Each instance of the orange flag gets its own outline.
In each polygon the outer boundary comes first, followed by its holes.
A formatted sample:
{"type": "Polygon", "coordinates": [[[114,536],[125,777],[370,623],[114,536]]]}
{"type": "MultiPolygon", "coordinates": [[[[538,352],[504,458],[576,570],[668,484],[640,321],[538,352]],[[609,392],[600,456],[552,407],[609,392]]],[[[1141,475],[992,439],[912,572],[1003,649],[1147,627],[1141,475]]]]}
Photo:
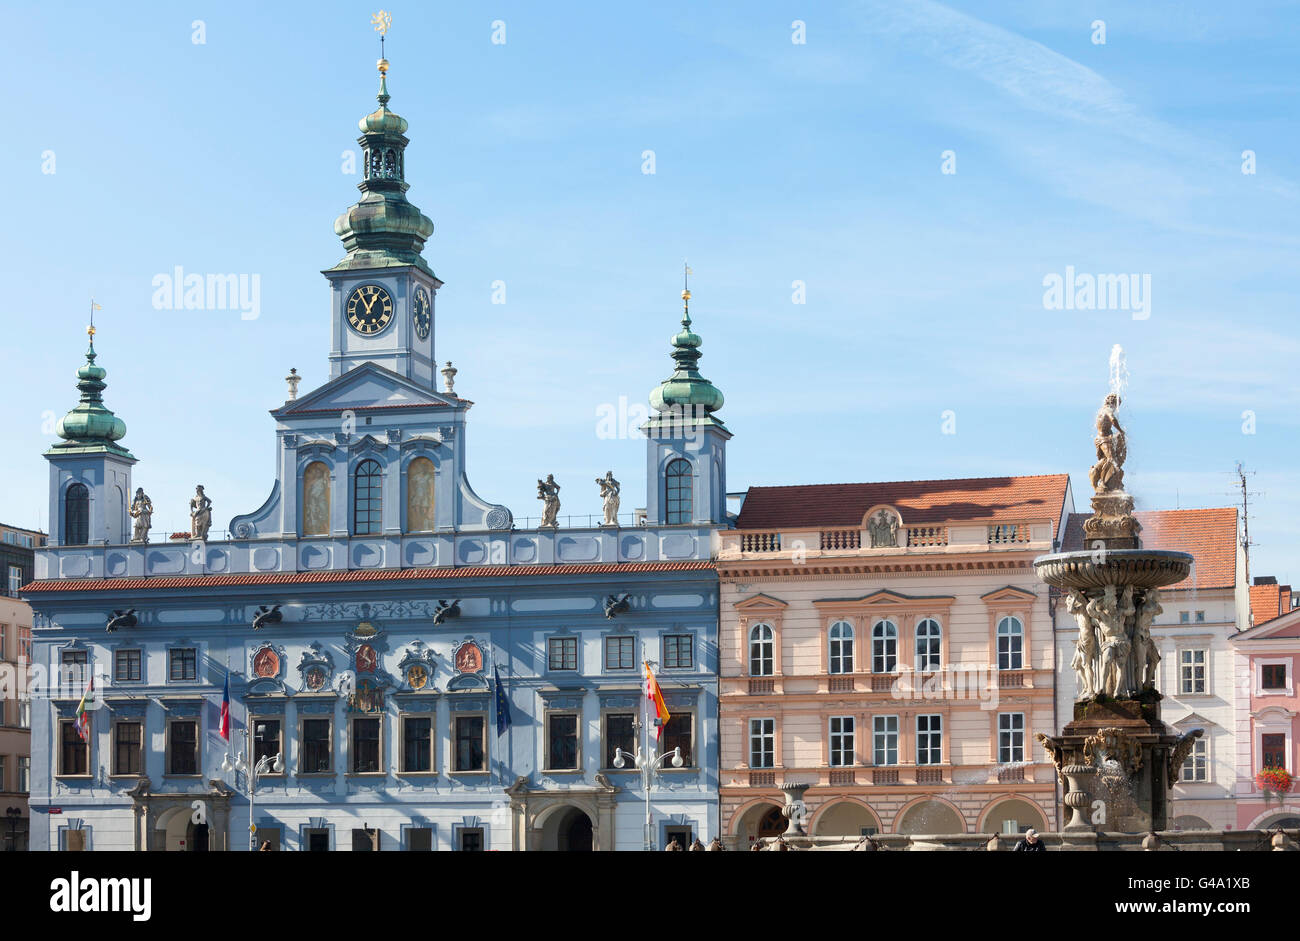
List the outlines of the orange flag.
{"type": "Polygon", "coordinates": [[[670,718],[670,714],[667,708],[658,683],[648,662],[644,663],[646,674],[646,698],[653,703],[656,716],[658,720],[656,732],[657,739],[661,737],[663,730],[670,718]]]}

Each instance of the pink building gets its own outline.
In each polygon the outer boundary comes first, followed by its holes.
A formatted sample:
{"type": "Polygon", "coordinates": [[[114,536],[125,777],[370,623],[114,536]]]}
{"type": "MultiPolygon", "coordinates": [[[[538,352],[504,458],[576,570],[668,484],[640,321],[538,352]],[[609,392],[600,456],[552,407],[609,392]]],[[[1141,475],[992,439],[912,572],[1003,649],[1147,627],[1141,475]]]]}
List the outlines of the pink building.
{"type": "Polygon", "coordinates": [[[1277,584],[1275,579],[1259,579],[1250,590],[1253,626],[1232,639],[1237,655],[1237,828],[1300,828],[1300,797],[1294,789],[1290,794],[1265,793],[1256,782],[1256,773],[1266,767],[1282,767],[1293,776],[1297,774],[1297,745],[1300,741],[1300,696],[1295,673],[1300,661],[1300,608],[1291,608],[1291,587],[1277,584]]]}
{"type": "Polygon", "coordinates": [[[716,561],[720,582],[720,790],[724,839],[736,849],[783,831],[781,783],[807,784],[808,831],[815,837],[854,840],[867,833],[1018,835],[1030,827],[1045,831],[1057,826],[1056,774],[1034,735],[1057,730],[1063,721],[1054,708],[1056,661],[1048,589],[1034,574],[1032,560],[1057,545],[1063,516],[1073,510],[1068,475],[750,488],[733,531],[723,531],[716,561]]]}

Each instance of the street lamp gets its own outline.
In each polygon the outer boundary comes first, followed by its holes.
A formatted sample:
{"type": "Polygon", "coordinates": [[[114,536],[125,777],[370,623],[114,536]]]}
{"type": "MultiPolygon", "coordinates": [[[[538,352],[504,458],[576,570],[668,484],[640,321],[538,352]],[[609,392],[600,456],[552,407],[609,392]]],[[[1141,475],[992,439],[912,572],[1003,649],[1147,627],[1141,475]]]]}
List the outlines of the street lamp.
{"type": "Polygon", "coordinates": [[[8,839],[9,843],[9,851],[16,851],[16,831],[18,822],[22,815],[21,809],[17,807],[8,807],[5,812],[6,819],[9,829],[8,839]]]}
{"type": "MultiPolygon", "coordinates": [[[[233,771],[246,773],[249,782],[250,834],[250,850],[257,850],[256,826],[254,821],[255,793],[259,778],[268,773],[281,774],[285,770],[281,754],[277,752],[274,757],[265,755],[257,761],[251,769],[243,757],[248,745],[248,732],[245,728],[240,730],[244,739],[244,747],[233,757],[228,751],[220,766],[224,774],[233,771]]],[[[258,724],[257,733],[262,733],[266,727],[258,724]]]]}
{"type": "Polygon", "coordinates": [[[679,768],[684,765],[680,747],[674,748],[672,752],[656,756],[655,748],[649,748],[648,757],[644,757],[639,746],[635,755],[626,752],[620,748],[616,748],[614,764],[615,768],[622,769],[629,760],[641,773],[643,790],[645,797],[645,816],[644,849],[649,852],[655,848],[652,836],[651,795],[651,783],[654,772],[661,770],[665,762],[671,760],[672,767],[679,768]]]}

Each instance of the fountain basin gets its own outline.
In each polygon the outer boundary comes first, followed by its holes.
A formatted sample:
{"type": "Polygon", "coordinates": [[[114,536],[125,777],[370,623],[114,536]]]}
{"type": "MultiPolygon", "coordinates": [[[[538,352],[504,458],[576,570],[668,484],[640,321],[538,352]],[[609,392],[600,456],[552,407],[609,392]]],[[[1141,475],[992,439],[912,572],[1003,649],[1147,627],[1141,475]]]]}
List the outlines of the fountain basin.
{"type": "Polygon", "coordinates": [[[1099,549],[1050,554],[1037,557],[1033,563],[1036,575],[1048,584],[1061,590],[1103,588],[1109,585],[1159,588],[1178,583],[1189,576],[1194,558],[1190,553],[1167,550],[1128,549],[1099,549]]]}

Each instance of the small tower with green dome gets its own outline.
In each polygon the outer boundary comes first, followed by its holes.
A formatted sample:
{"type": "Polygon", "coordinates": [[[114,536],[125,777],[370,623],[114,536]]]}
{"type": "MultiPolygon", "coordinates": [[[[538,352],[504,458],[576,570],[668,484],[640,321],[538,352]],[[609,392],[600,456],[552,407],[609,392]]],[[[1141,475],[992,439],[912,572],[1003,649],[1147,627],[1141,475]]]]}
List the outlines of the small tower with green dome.
{"type": "Polygon", "coordinates": [[[722,523],[726,521],[726,441],[733,435],[716,413],[724,403],[723,393],[698,371],[702,338],[693,331],[689,308],[690,293],[687,281],[682,292],[683,306],[681,329],[671,340],[674,372],[650,392],[649,401],[655,413],[642,428],[647,436],[647,523],[660,525],[722,523]]]}
{"type": "Polygon", "coordinates": [[[85,363],[76,371],[80,402],[56,425],[56,433],[61,440],[49,448],[44,455],[50,463],[50,545],[118,545],[128,542],[130,530],[127,513],[131,490],[131,469],[137,459],[118,442],[126,435],[126,424],[104,405],[102,394],[106,386],[106,370],[97,364],[94,343],[95,328],[92,323],[87,329],[90,340],[85,363]]]}
{"type": "Polygon", "coordinates": [[[431,389],[435,387],[438,369],[434,357],[434,299],[441,284],[421,253],[435,226],[408,198],[405,160],[407,121],[389,109],[390,97],[387,86],[388,60],[382,57],[377,64],[380,77],[377,109],[360,119],[361,198],[338,217],[333,226],[347,254],[324,274],[334,288],[330,374],[332,380],[364,362],[372,362],[431,389]]]}

